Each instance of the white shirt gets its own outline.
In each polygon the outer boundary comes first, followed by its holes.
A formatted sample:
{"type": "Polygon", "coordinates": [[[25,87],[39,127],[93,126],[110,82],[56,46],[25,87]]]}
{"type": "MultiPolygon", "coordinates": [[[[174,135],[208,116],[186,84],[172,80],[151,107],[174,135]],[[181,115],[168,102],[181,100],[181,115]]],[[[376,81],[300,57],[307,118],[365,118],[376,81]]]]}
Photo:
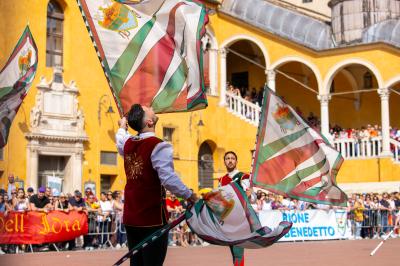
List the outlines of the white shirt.
{"type": "MultiPolygon", "coordinates": [[[[176,195],[185,199],[189,198],[191,196],[192,192],[187,188],[176,174],[174,170],[173,159],[173,149],[171,145],[167,142],[159,142],[155,147],[151,155],[151,160],[153,168],[157,171],[162,186],[163,186],[172,193],[176,195]]],[[[150,132],[142,133],[136,136],[133,136],[124,129],[123,128],[119,128],[116,134],[116,143],[118,152],[122,157],[124,154],[124,146],[126,142],[129,138],[133,138],[144,139],[150,137],[155,136],[155,132],[150,132]]]]}
{"type": "MultiPolygon", "coordinates": [[[[244,191],[245,191],[250,188],[250,180],[248,179],[242,179],[241,181],[241,185],[244,191]]],[[[232,170],[234,171],[228,172],[229,177],[233,180],[231,181],[234,182],[237,180],[233,178],[235,175],[239,173],[240,172],[236,169],[232,170]]],[[[256,196],[253,190],[250,197],[250,201],[253,202],[257,201],[256,200],[256,196]]],[[[221,184],[220,185],[221,187],[221,184]]]]}

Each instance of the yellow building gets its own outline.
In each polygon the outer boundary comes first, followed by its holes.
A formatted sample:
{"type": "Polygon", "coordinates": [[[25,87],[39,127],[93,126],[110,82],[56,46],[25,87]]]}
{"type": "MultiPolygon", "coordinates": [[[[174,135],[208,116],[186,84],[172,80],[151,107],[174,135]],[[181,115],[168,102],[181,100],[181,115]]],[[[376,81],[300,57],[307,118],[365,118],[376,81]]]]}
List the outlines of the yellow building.
{"type": "MultiPolygon", "coordinates": [[[[228,150],[236,151],[239,158],[239,170],[250,171],[260,107],[227,91],[227,84],[259,91],[266,83],[289,103],[300,110],[306,117],[311,112],[321,119],[321,132],[327,135],[330,127],[337,124],[344,128],[360,128],[369,124],[382,126],[382,136],[357,143],[348,139],[335,140],[334,144],[346,158],[338,177],[340,183],[363,183],[378,182],[386,189],[400,183],[400,166],[398,157],[393,157],[392,148],[400,149],[400,144],[389,136],[389,126],[400,128],[400,73],[400,0],[384,0],[382,5],[363,10],[362,0],[334,0],[329,3],[332,13],[332,23],[271,1],[257,0],[226,0],[222,1],[206,1],[210,11],[210,21],[204,41],[209,105],[207,109],[190,113],[162,114],[156,130],[158,136],[173,143],[176,170],[184,182],[195,190],[215,184],[213,179],[224,174],[223,155],[228,150]],[[367,11],[377,16],[361,16],[367,11]]],[[[0,23],[0,66],[3,66],[28,22],[38,47],[39,61],[36,78],[12,125],[7,146],[0,152],[0,187],[6,188],[8,174],[14,173],[25,186],[38,186],[55,177],[62,178],[63,190],[68,192],[93,185],[97,191],[122,189],[125,182],[122,159],[117,155],[114,138],[119,117],[112,95],[75,0],[38,0],[0,1],[0,14],[3,20],[11,23],[0,23]]]]}

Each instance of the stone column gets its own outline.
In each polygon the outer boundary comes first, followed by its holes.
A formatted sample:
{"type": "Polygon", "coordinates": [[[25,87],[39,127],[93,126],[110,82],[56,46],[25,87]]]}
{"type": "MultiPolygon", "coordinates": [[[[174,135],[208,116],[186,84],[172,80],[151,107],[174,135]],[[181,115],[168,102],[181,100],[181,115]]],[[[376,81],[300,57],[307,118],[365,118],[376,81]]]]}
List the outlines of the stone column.
{"type": "Polygon", "coordinates": [[[218,50],[216,49],[210,49],[209,52],[209,68],[210,90],[210,94],[213,95],[218,95],[217,88],[217,68],[218,54],[218,50]]]}
{"type": "Polygon", "coordinates": [[[83,190],[82,177],[82,163],[83,163],[82,159],[83,155],[82,151],[78,151],[72,156],[73,162],[71,165],[72,169],[72,180],[71,184],[75,191],[75,189],[83,190]]]}
{"type": "Polygon", "coordinates": [[[317,97],[320,102],[321,114],[320,112],[321,120],[321,133],[329,139],[331,139],[328,137],[329,131],[329,100],[331,99],[331,95],[327,94],[323,94],[325,95],[318,95],[317,97]]]}
{"type": "Polygon", "coordinates": [[[225,48],[221,48],[219,51],[220,57],[220,100],[219,105],[222,106],[226,106],[226,94],[227,72],[227,64],[226,60],[227,56],[227,51],[225,48]]]}
{"type": "Polygon", "coordinates": [[[35,191],[36,192],[38,188],[38,161],[39,157],[37,149],[34,147],[28,147],[27,152],[27,170],[26,183],[26,187],[33,187],[35,191]]]}
{"type": "Polygon", "coordinates": [[[267,84],[270,89],[274,91],[276,91],[276,72],[272,69],[268,69],[270,70],[266,70],[266,72],[265,72],[267,76],[267,84]]]}
{"type": "Polygon", "coordinates": [[[390,147],[390,126],[389,105],[389,98],[390,90],[387,88],[379,88],[378,91],[379,96],[380,94],[381,102],[381,113],[382,135],[382,156],[391,156],[390,147]]]}

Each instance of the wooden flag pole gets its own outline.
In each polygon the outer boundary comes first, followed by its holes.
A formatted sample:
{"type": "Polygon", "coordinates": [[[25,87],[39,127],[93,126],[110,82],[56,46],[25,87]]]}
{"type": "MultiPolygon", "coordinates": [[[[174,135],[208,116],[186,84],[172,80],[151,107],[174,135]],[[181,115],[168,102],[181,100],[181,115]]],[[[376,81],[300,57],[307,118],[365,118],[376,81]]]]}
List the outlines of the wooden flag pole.
{"type": "Polygon", "coordinates": [[[395,226],[395,228],[391,230],[389,234],[384,237],[383,238],[382,240],[378,245],[370,254],[370,256],[373,256],[376,252],[383,244],[394,232],[394,231],[396,228],[395,226]]]}

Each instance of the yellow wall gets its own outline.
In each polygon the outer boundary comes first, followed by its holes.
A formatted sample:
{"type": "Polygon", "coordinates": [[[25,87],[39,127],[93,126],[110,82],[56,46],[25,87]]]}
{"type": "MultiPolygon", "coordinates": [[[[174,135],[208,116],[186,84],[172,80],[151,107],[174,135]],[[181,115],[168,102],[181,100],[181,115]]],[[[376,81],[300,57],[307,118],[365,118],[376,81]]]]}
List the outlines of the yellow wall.
{"type": "Polygon", "coordinates": [[[341,183],[373,182],[399,181],[400,171],[400,164],[393,163],[392,158],[373,158],[375,159],[353,160],[345,160],[341,167],[337,177],[337,182],[341,183]]]}
{"type": "MultiPolygon", "coordinates": [[[[85,146],[83,170],[83,182],[90,180],[95,181],[98,193],[100,186],[100,174],[117,175],[111,189],[122,189],[125,182],[122,159],[118,158],[118,166],[114,167],[100,165],[100,151],[116,151],[113,134],[117,129],[118,114],[105,114],[107,106],[102,107],[101,126],[97,117],[99,99],[103,95],[112,96],[75,0],[65,0],[62,4],[65,8],[64,35],[64,82],[68,83],[74,79],[79,90],[79,105],[85,115],[85,130],[89,139],[85,146]]],[[[248,172],[251,166],[251,155],[250,150],[254,149],[256,131],[255,127],[228,112],[227,109],[218,105],[219,98],[210,96],[208,109],[191,113],[167,114],[161,116],[156,130],[157,136],[162,137],[162,126],[175,126],[178,136],[175,148],[179,156],[175,161],[176,169],[186,184],[197,190],[198,184],[198,173],[197,158],[200,145],[205,141],[212,143],[214,160],[215,177],[222,175],[225,170],[222,159],[224,152],[228,150],[235,150],[239,157],[239,169],[248,172]],[[205,127],[196,126],[201,117],[205,127]]],[[[47,1],[18,0],[20,1],[0,1],[0,19],[11,23],[0,23],[0,66],[3,66],[28,22],[39,50],[39,61],[37,74],[34,83],[12,125],[8,144],[4,150],[4,160],[0,162],[0,171],[5,171],[0,178],[0,187],[5,187],[7,174],[12,173],[25,179],[26,174],[26,148],[27,142],[24,135],[29,129],[30,111],[34,104],[38,84],[41,76],[50,81],[53,70],[45,66],[46,29],[46,19],[47,1]]],[[[321,75],[321,83],[326,79],[331,68],[344,60],[355,59],[371,62],[379,72],[385,82],[396,76],[400,67],[399,50],[383,44],[359,46],[320,52],[315,52],[268,33],[262,32],[247,25],[221,14],[209,17],[219,45],[236,35],[247,35],[260,41],[265,48],[271,65],[287,56],[297,56],[315,65],[321,75]]],[[[361,111],[356,113],[351,103],[333,98],[330,105],[331,120],[346,127],[358,127],[364,124],[380,123],[380,102],[376,92],[362,96],[361,111]]],[[[299,106],[306,117],[310,111],[319,116],[319,103],[316,96],[277,74],[277,92],[293,106],[299,106]]],[[[376,180],[376,160],[346,161],[339,175],[340,182],[369,181],[376,180]]],[[[246,68],[250,71],[249,86],[259,88],[265,81],[265,74],[262,69],[248,64],[228,64],[228,73],[246,68]]],[[[388,159],[380,164],[385,167],[385,173],[381,173],[385,180],[400,180],[399,169],[388,159]]],[[[393,124],[399,126],[400,115],[399,110],[400,96],[391,95],[391,120],[393,124]]],[[[279,70],[291,72],[299,70],[300,63],[279,66],[279,70]]],[[[313,74],[309,86],[318,91],[317,73],[313,74]]],[[[347,81],[339,74],[335,79],[335,83],[348,87],[347,81]]],[[[116,111],[116,106],[112,102],[112,107],[116,111]]]]}

